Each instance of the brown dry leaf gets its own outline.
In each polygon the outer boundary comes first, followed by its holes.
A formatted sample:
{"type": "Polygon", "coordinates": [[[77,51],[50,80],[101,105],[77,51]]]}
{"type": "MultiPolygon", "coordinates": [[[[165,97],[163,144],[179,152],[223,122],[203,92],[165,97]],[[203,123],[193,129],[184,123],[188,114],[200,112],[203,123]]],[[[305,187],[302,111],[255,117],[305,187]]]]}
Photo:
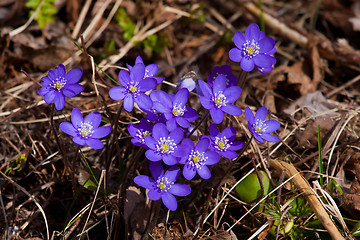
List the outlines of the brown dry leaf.
{"type": "Polygon", "coordinates": [[[320,132],[323,139],[328,133],[329,133],[332,128],[334,124],[334,122],[330,117],[327,117],[323,118],[318,118],[313,121],[305,127],[305,128],[301,133],[298,139],[299,143],[299,145],[297,146],[307,149],[312,149],[317,147],[318,143],[318,126],[320,126],[320,132]]]}
{"type": "Polygon", "coordinates": [[[340,162],[341,166],[337,174],[336,173],[337,182],[345,193],[352,193],[359,192],[358,188],[356,187],[355,183],[357,183],[357,179],[360,179],[360,152],[354,150],[350,148],[345,151],[340,155],[340,159],[339,164],[340,162]],[[356,179],[354,180],[349,180],[351,179],[356,179]]]}
{"type": "Polygon", "coordinates": [[[314,86],[316,90],[318,85],[324,77],[324,70],[323,66],[321,62],[320,55],[317,46],[319,39],[312,35],[309,35],[308,40],[308,47],[311,63],[312,61],[312,68],[313,72],[312,81],[313,86],[314,86]]]}
{"type": "Polygon", "coordinates": [[[343,167],[345,172],[349,174],[355,175],[357,179],[360,179],[360,152],[351,150],[348,150],[340,157],[345,158],[343,161],[346,160],[348,160],[347,161],[344,167],[343,167]]]}
{"type": "Polygon", "coordinates": [[[145,199],[141,193],[140,189],[131,185],[126,191],[126,200],[124,208],[124,217],[127,222],[132,230],[132,234],[133,238],[131,239],[137,240],[141,239],[143,233],[147,224],[148,217],[150,213],[150,209],[149,204],[146,204],[145,199]]]}
{"type": "Polygon", "coordinates": [[[344,203],[343,207],[353,216],[358,216],[358,215],[360,212],[360,192],[359,194],[360,187],[359,183],[356,178],[351,184],[350,193],[344,193],[343,198],[344,196],[344,203]]]}
{"type": "Polygon", "coordinates": [[[335,114],[331,112],[330,111],[335,108],[336,108],[336,106],[323,96],[323,94],[319,91],[315,91],[315,92],[307,94],[301,97],[291,104],[288,108],[284,109],[284,112],[288,114],[293,116],[297,109],[300,108],[306,110],[305,114],[310,117],[316,117],[317,114],[325,112],[329,112],[326,116],[331,116],[335,114]]]}
{"type": "Polygon", "coordinates": [[[302,96],[308,93],[313,92],[317,89],[316,88],[312,83],[311,79],[308,75],[304,73],[303,68],[303,60],[301,60],[290,67],[288,66],[281,66],[277,68],[274,69],[269,76],[270,81],[273,83],[281,82],[282,81],[286,81],[290,85],[294,85],[294,89],[292,89],[293,91],[300,92],[302,96]]]}
{"type": "Polygon", "coordinates": [[[41,49],[45,47],[47,45],[42,37],[37,37],[35,38],[32,33],[27,32],[23,32],[16,35],[11,38],[11,41],[17,44],[34,49],[41,49]]]}
{"type": "Polygon", "coordinates": [[[339,185],[343,191],[349,191],[349,190],[351,186],[351,181],[349,181],[346,177],[345,172],[343,168],[340,168],[340,169],[336,175],[337,180],[336,180],[339,185]]]}
{"type": "Polygon", "coordinates": [[[290,85],[294,85],[296,89],[291,89],[300,93],[301,96],[305,95],[305,94],[314,92],[317,89],[318,85],[324,77],[324,70],[317,45],[320,41],[318,37],[313,35],[308,35],[308,49],[310,60],[310,64],[304,64],[307,63],[303,59],[291,66],[281,66],[277,68],[272,71],[269,77],[271,84],[276,83],[280,81],[286,81],[285,89],[290,85]],[[311,79],[304,69],[309,68],[312,73],[312,77],[311,79]]]}

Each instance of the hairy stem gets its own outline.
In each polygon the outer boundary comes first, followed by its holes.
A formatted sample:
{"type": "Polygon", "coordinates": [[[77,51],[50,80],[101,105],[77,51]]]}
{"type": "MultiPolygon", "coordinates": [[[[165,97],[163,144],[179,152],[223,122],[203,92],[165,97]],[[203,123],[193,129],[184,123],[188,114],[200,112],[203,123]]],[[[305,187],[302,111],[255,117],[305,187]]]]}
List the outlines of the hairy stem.
{"type": "Polygon", "coordinates": [[[202,122],[204,122],[207,118],[208,120],[209,115],[209,111],[207,111],[205,115],[201,120],[194,128],[188,135],[187,138],[191,137],[194,132],[198,129],[202,122]]]}
{"type": "Polygon", "coordinates": [[[238,76],[238,85],[242,90],[245,85],[247,78],[248,72],[245,71],[241,69],[238,76]]]}
{"type": "Polygon", "coordinates": [[[69,165],[65,149],[64,149],[62,140],[58,137],[58,134],[56,129],[55,126],[53,116],[54,118],[54,111],[55,107],[54,102],[51,106],[50,121],[50,125],[52,129],[53,133],[55,137],[56,142],[59,148],[62,155],[65,167],[64,172],[67,171],[71,174],[72,174],[72,172],[69,166],[69,165]]]}

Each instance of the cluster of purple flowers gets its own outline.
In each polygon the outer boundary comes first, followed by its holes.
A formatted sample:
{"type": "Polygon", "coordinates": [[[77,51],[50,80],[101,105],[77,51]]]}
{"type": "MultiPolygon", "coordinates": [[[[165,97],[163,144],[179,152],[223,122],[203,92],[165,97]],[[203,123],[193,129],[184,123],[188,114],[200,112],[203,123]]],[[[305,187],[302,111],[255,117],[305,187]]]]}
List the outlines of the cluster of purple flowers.
{"type": "MultiPolygon", "coordinates": [[[[194,81],[194,77],[184,79],[179,84],[176,93],[170,94],[154,88],[165,79],[155,76],[158,70],[157,64],[145,65],[140,55],[136,60],[134,66],[127,64],[128,71],[122,70],[118,74],[119,85],[110,89],[109,94],[110,98],[117,101],[123,100],[124,109],[130,113],[137,106],[146,116],[137,124],[130,124],[127,129],[132,137],[131,142],[135,145],[146,149],[145,156],[150,162],[150,170],[153,178],[143,175],[135,177],[134,182],[143,187],[149,189],[148,197],[155,201],[161,198],[165,206],[173,211],[177,209],[177,202],[174,196],[185,196],[191,193],[190,187],[184,184],[175,183],[182,174],[185,179],[192,180],[197,174],[204,179],[208,179],[212,176],[208,166],[218,163],[221,157],[233,159],[238,156],[237,151],[244,147],[244,142],[235,141],[236,131],[234,127],[227,127],[221,133],[216,125],[222,123],[226,114],[234,116],[242,115],[242,109],[235,104],[241,93],[241,88],[237,86],[237,77],[232,75],[231,67],[227,65],[213,68],[206,82],[199,80],[194,81]],[[209,135],[199,135],[196,143],[186,136],[195,128],[190,124],[199,119],[196,110],[187,105],[189,98],[189,91],[197,90],[202,107],[208,110],[214,124],[209,125],[209,135]],[[165,172],[162,163],[171,167],[165,172]]],[[[276,52],[274,40],[263,33],[256,24],[251,24],[244,34],[240,32],[235,33],[234,38],[235,48],[231,49],[229,55],[231,60],[239,62],[244,71],[251,71],[255,66],[259,72],[264,73],[272,70],[272,66],[277,61],[270,55],[276,52]]],[[[42,87],[39,92],[47,103],[54,102],[57,110],[61,110],[65,104],[65,97],[73,97],[83,91],[84,87],[77,83],[82,75],[82,69],[73,69],[67,73],[65,68],[61,63],[54,71],[50,70],[48,76],[43,78],[42,87]]],[[[100,126],[102,116],[97,112],[90,113],[84,120],[79,109],[74,108],[71,115],[71,122],[64,122],[60,124],[60,129],[67,134],[72,136],[75,144],[82,146],[86,144],[95,149],[103,148],[104,144],[100,139],[111,133],[111,126],[100,126]]],[[[272,120],[265,121],[268,110],[264,107],[260,108],[254,116],[247,106],[245,113],[249,129],[257,141],[264,144],[264,140],[272,142],[280,141],[278,137],[268,134],[280,128],[279,122],[272,120]]]]}
{"type": "MultiPolygon", "coordinates": [[[[42,88],[37,91],[44,99],[47,104],[54,103],[57,110],[63,110],[66,101],[65,97],[72,98],[84,90],[84,86],[76,83],[82,78],[83,70],[79,68],[72,69],[67,73],[64,64],[58,64],[60,65],[53,70],[50,69],[47,76],[42,78],[42,88]]],[[[100,139],[111,133],[111,126],[107,126],[99,127],[101,120],[101,114],[98,112],[92,112],[84,119],[79,109],[76,108],[72,110],[71,119],[72,123],[64,122],[60,124],[60,129],[67,134],[72,136],[74,143],[80,146],[88,145],[90,147],[96,149],[100,149],[104,147],[104,145],[100,139]]]]}

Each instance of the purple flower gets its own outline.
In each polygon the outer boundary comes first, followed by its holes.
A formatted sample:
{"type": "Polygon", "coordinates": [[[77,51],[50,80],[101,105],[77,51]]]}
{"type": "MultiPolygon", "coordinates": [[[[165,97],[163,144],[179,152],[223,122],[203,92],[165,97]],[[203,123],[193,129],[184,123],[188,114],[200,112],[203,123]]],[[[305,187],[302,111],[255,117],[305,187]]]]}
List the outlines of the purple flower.
{"type": "Polygon", "coordinates": [[[264,140],[271,142],[277,142],[281,139],[276,136],[275,136],[268,134],[275,131],[280,128],[280,124],[278,121],[274,120],[269,120],[265,121],[267,113],[267,109],[268,108],[264,107],[259,108],[255,115],[255,117],[249,107],[245,107],[245,116],[248,122],[248,127],[250,131],[258,142],[264,144],[264,140]]]}
{"type": "MultiPolygon", "coordinates": [[[[155,122],[160,122],[165,123],[166,120],[164,114],[156,110],[153,105],[153,107],[149,110],[145,109],[141,109],[147,114],[145,117],[147,120],[155,122]]],[[[150,94],[150,97],[153,103],[158,102],[162,101],[161,100],[161,99],[156,98],[160,95],[156,94],[150,94]]]]}
{"type": "MultiPolygon", "coordinates": [[[[164,77],[153,77],[155,76],[158,70],[158,65],[156,64],[150,64],[146,66],[145,66],[143,61],[140,55],[136,59],[135,64],[143,64],[145,67],[145,72],[144,79],[147,79],[152,78],[156,80],[157,84],[159,84],[166,78],[164,77]]],[[[126,64],[129,71],[131,71],[132,68],[133,67],[128,64],[126,64]]]]}
{"type": "Polygon", "coordinates": [[[178,162],[181,164],[185,164],[183,168],[183,174],[186,179],[190,180],[198,173],[201,178],[206,179],[210,179],[211,175],[210,171],[207,165],[212,165],[217,163],[220,159],[220,155],[213,151],[207,151],[210,143],[210,140],[206,138],[201,139],[195,146],[191,139],[187,138],[182,141],[182,146],[184,146],[184,152],[188,153],[178,162]]]}
{"type": "Polygon", "coordinates": [[[145,118],[141,119],[139,125],[134,124],[130,124],[128,127],[128,130],[130,134],[133,138],[132,137],[131,141],[135,146],[140,146],[144,148],[148,149],[147,145],[145,143],[145,137],[151,135],[152,133],[152,127],[149,122],[145,119],[143,119],[145,118]]]}
{"type": "Polygon", "coordinates": [[[230,126],[226,128],[221,132],[220,132],[215,124],[211,124],[209,128],[210,137],[204,135],[200,136],[200,139],[207,138],[211,139],[210,140],[210,144],[209,149],[210,149],[227,158],[232,159],[236,158],[239,155],[234,151],[236,151],[244,147],[244,143],[242,142],[234,142],[236,136],[236,132],[235,128],[230,126]]]}
{"type": "Polygon", "coordinates": [[[156,201],[161,198],[165,206],[172,211],[175,211],[177,208],[177,202],[174,196],[186,196],[190,194],[191,188],[185,184],[181,184],[175,183],[179,176],[181,171],[179,167],[175,166],[170,168],[164,173],[161,163],[155,162],[150,164],[150,169],[153,179],[148,176],[144,175],[137,176],[134,178],[134,182],[139,185],[147,189],[149,189],[148,196],[151,200],[156,201]]]}
{"type": "Polygon", "coordinates": [[[241,93],[241,89],[237,86],[233,86],[226,89],[226,78],[223,74],[216,77],[212,89],[208,84],[201,80],[199,82],[200,87],[204,95],[200,97],[200,101],[203,107],[209,110],[212,118],[215,123],[218,124],[222,122],[224,117],[224,112],[231,115],[238,116],[242,114],[242,110],[238,106],[229,104],[236,101],[241,93]]]}
{"type": "MultiPolygon", "coordinates": [[[[257,70],[262,74],[265,75],[268,75],[265,73],[270,72],[273,70],[273,65],[276,64],[276,59],[274,58],[272,58],[272,65],[268,67],[262,67],[256,66],[257,70]]],[[[276,53],[276,49],[275,47],[267,53],[265,54],[271,55],[276,53]]]]}
{"type": "Polygon", "coordinates": [[[180,127],[175,128],[174,130],[169,133],[167,127],[162,123],[156,123],[153,128],[152,136],[145,136],[145,143],[149,149],[145,152],[145,156],[151,161],[158,161],[163,160],[165,164],[169,165],[173,165],[179,162],[177,158],[181,156],[183,150],[181,146],[178,145],[183,138],[184,132],[180,127]]]}
{"type": "Polygon", "coordinates": [[[126,111],[131,112],[134,106],[135,101],[141,109],[152,109],[152,102],[149,96],[144,93],[155,88],[156,84],[156,80],[152,78],[148,78],[144,82],[145,66],[142,64],[137,64],[131,69],[130,74],[125,70],[121,70],[118,77],[120,82],[122,86],[116,86],[110,89],[109,96],[114,100],[120,100],[124,99],[124,107],[126,111]]]}
{"type": "Polygon", "coordinates": [[[180,89],[184,88],[188,89],[189,92],[193,91],[197,86],[196,80],[195,82],[193,78],[186,78],[181,80],[180,80],[176,87],[177,90],[180,89]]]}
{"type": "Polygon", "coordinates": [[[233,39],[236,46],[236,48],[231,49],[229,52],[229,56],[232,61],[236,62],[240,62],[241,67],[244,71],[251,72],[255,66],[259,68],[267,71],[276,61],[274,57],[270,56],[271,53],[275,53],[274,50],[275,42],[273,38],[269,37],[265,37],[265,33],[261,32],[256,22],[249,25],[244,34],[240,32],[236,32],[233,39]]]}
{"type": "Polygon", "coordinates": [[[42,83],[43,87],[37,91],[42,96],[44,96],[45,103],[49,104],[54,101],[55,106],[58,111],[64,108],[65,102],[65,97],[69,97],[69,98],[73,97],[78,94],[84,90],[84,86],[80,85],[81,84],[76,84],[80,79],[83,73],[83,69],[77,68],[73,69],[66,73],[66,67],[62,64],[58,64],[60,65],[53,70],[49,69],[49,72],[47,76],[42,78],[42,83]]]}
{"type": "Polygon", "coordinates": [[[237,81],[237,77],[233,75],[232,74],[232,70],[230,66],[228,65],[224,65],[220,67],[216,66],[211,70],[211,74],[209,75],[207,79],[208,83],[211,87],[213,87],[213,83],[217,76],[221,74],[225,76],[226,78],[226,87],[230,87],[236,85],[237,81]]]}
{"type": "Polygon", "coordinates": [[[189,95],[189,91],[185,88],[178,91],[175,95],[171,94],[169,95],[162,91],[154,91],[150,94],[156,96],[151,96],[157,99],[154,103],[154,107],[158,112],[164,113],[166,120],[166,125],[170,132],[173,130],[179,125],[184,128],[190,128],[190,122],[195,121],[198,117],[195,110],[185,105],[188,99],[189,95]]]}
{"type": "Polygon", "coordinates": [[[100,149],[104,147],[104,145],[100,139],[98,138],[102,138],[110,134],[111,130],[111,126],[107,126],[99,127],[101,120],[101,114],[98,112],[93,112],[88,115],[84,120],[79,108],[72,109],[71,118],[72,123],[68,122],[62,122],[60,125],[60,129],[67,134],[73,136],[73,142],[80,146],[87,145],[92,148],[96,149],[100,149]]]}
{"type": "Polygon", "coordinates": [[[197,67],[193,67],[193,69],[187,73],[177,81],[176,91],[177,89],[177,91],[182,88],[186,88],[190,91],[188,92],[194,91],[195,87],[198,92],[198,79],[199,81],[197,74],[199,70],[197,67]]]}

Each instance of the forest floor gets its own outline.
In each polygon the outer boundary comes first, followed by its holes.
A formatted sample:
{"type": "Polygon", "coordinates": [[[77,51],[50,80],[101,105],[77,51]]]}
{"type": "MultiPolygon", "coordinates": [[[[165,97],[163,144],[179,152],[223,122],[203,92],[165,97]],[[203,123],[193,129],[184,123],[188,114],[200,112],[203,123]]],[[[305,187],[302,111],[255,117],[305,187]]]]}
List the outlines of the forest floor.
{"type": "MultiPolygon", "coordinates": [[[[341,238],[354,239],[360,235],[360,90],[360,2],[355,0],[257,1],[235,0],[202,1],[198,0],[133,1],[129,0],[56,0],[1,0],[0,6],[0,239],[337,239],[341,238]],[[222,130],[229,126],[236,128],[236,141],[245,142],[245,148],[236,152],[240,157],[233,159],[221,158],[217,164],[210,167],[212,178],[205,180],[197,176],[190,181],[181,175],[177,181],[191,186],[191,194],[177,198],[177,211],[169,211],[162,201],[152,201],[147,196],[147,190],[134,183],[134,176],[150,175],[149,162],[143,148],[132,144],[128,127],[130,123],[137,124],[145,115],[137,106],[130,112],[123,110],[123,101],[115,101],[109,97],[109,90],[117,84],[120,70],[134,65],[136,57],[141,56],[145,64],[158,64],[157,76],[166,78],[156,89],[175,94],[178,81],[187,77],[206,81],[214,66],[230,65],[234,77],[242,72],[239,62],[230,61],[229,52],[234,46],[233,37],[236,31],[244,32],[251,23],[257,23],[267,36],[275,39],[276,59],[273,71],[264,75],[255,70],[248,73],[240,98],[235,103],[244,111],[247,106],[254,112],[264,105],[268,110],[268,118],[280,121],[280,128],[274,133],[281,141],[261,144],[251,137],[245,114],[238,116],[225,115],[225,120],[217,126],[222,130]],[[79,147],[58,126],[63,122],[70,122],[70,115],[73,108],[79,108],[84,116],[97,110],[102,116],[102,126],[112,126],[112,133],[102,139],[105,146],[101,149],[93,149],[86,145],[79,147]],[[67,70],[82,68],[83,74],[79,83],[84,86],[84,91],[72,98],[67,98],[65,107],[58,111],[39,94],[42,78],[63,63],[67,70]],[[263,176],[263,184],[245,185],[245,197],[234,189],[248,176],[263,176]],[[248,199],[249,194],[255,194],[255,199],[248,199]]],[[[211,120],[201,122],[206,116],[206,111],[201,107],[198,95],[193,91],[188,102],[200,116],[192,125],[199,124],[195,136],[208,134],[211,120]]]]}

